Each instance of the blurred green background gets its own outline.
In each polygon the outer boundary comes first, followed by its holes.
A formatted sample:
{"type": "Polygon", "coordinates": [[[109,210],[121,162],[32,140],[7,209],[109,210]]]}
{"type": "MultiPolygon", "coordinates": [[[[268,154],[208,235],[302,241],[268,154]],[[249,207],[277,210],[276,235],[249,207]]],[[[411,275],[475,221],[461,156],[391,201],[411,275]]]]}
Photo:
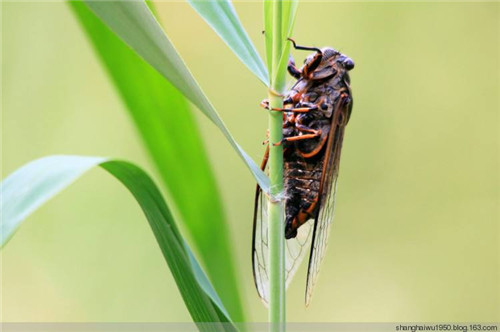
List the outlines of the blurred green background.
{"type": "MultiPolygon", "coordinates": [[[[343,148],[336,216],[327,254],[311,307],[304,308],[305,266],[300,269],[288,292],[288,321],[397,321],[500,321],[499,135],[500,9],[499,3],[354,3],[302,2],[299,7],[294,36],[299,44],[335,47],[355,60],[356,66],[351,75],[355,104],[343,148]]],[[[93,171],[31,216],[1,253],[2,321],[191,321],[140,208],[122,185],[101,170],[93,171]]],[[[31,160],[49,154],[75,154],[113,156],[133,161],[155,175],[155,171],[116,92],[66,3],[18,3],[8,2],[3,5],[2,36],[2,177],[31,160]]],[[[184,2],[160,2],[156,5],[165,30],[237,139],[257,162],[262,157],[267,118],[258,105],[267,89],[242,65],[212,30],[184,2]]],[[[216,128],[196,112],[224,200],[246,308],[250,321],[266,321],[267,314],[254,289],[250,259],[254,180],[216,128]]],[[[255,44],[264,55],[262,3],[237,1],[236,10],[255,44]]],[[[293,52],[298,64],[308,53],[293,52]]]]}

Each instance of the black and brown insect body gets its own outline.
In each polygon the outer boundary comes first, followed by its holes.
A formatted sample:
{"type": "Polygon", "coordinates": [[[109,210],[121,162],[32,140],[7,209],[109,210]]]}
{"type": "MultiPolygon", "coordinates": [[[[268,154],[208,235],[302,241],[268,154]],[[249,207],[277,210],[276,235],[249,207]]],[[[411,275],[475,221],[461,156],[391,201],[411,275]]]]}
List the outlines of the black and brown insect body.
{"type": "MultiPolygon", "coordinates": [[[[284,144],[285,223],[286,252],[286,279],[288,284],[306,253],[308,244],[312,241],[308,268],[306,292],[306,305],[310,301],[312,290],[317,278],[321,261],[325,252],[329,227],[333,218],[336,186],[340,156],[345,127],[349,120],[352,108],[352,98],[348,71],[354,67],[353,60],[331,48],[322,49],[298,46],[292,41],[296,49],[311,50],[316,52],[307,57],[302,68],[298,69],[290,58],[288,72],[298,80],[284,98],[284,107],[274,111],[283,111],[283,141],[275,144],[284,144]]],[[[267,200],[257,188],[254,222],[253,251],[254,279],[260,296],[266,304],[269,293],[268,287],[267,230],[267,200]]],[[[261,167],[265,169],[268,150],[261,167]]],[[[268,101],[263,101],[262,105],[268,108],[268,101]]]]}

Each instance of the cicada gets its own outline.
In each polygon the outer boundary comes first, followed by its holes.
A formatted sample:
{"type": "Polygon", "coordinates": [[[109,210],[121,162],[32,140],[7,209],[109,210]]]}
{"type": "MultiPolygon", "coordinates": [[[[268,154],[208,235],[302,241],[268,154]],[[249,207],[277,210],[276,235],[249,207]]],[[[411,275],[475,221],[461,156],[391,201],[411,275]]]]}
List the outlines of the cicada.
{"type": "MultiPolygon", "coordinates": [[[[286,249],[285,278],[288,285],[306,254],[310,245],[305,297],[306,306],[310,303],[313,290],[326,249],[329,230],[333,218],[340,157],[345,128],[350,118],[353,102],[348,72],[355,67],[352,59],[330,47],[320,48],[298,46],[290,39],[295,49],[315,51],[305,59],[304,64],[299,70],[290,56],[288,71],[297,81],[284,97],[283,108],[271,110],[283,112],[283,140],[274,144],[283,144],[284,152],[285,236],[286,249]]],[[[269,299],[268,234],[267,198],[257,185],[254,213],[252,256],[254,279],[260,298],[267,304],[269,299]]],[[[265,170],[269,153],[269,145],[260,168],[265,170]]],[[[269,102],[265,100],[260,105],[269,109],[269,102]]]]}

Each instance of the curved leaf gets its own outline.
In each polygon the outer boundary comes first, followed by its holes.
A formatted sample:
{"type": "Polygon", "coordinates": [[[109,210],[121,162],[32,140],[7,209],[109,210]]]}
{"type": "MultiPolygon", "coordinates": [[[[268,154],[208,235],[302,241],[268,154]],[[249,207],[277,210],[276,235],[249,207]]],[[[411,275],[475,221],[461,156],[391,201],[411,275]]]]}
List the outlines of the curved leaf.
{"type": "Polygon", "coordinates": [[[229,310],[234,321],[245,321],[230,244],[226,220],[217,186],[191,107],[185,97],[162,76],[139,56],[115,34],[81,1],[68,2],[90,40],[121,97],[146,146],[146,150],[150,153],[168,193],[168,199],[181,215],[182,221],[192,240],[192,244],[216,289],[229,310]]]}
{"type": "MultiPolygon", "coordinates": [[[[276,72],[274,74],[273,80],[277,81],[281,74],[286,72],[290,51],[291,43],[286,39],[291,37],[295,21],[298,4],[298,0],[292,0],[290,1],[283,2],[283,7],[282,34],[281,40],[284,42],[283,49],[276,72]]],[[[283,80],[282,84],[277,87],[281,92],[285,88],[286,80],[283,80]]]]}
{"type": "Polygon", "coordinates": [[[286,40],[290,37],[293,29],[298,5],[298,0],[291,0],[289,1],[284,1],[279,3],[280,9],[280,15],[281,25],[278,32],[273,30],[273,21],[275,18],[275,6],[273,1],[265,1],[264,6],[264,15],[266,34],[266,52],[268,69],[270,74],[270,81],[273,85],[276,91],[282,93],[287,82],[283,79],[283,74],[286,70],[290,48],[290,42],[286,40]],[[278,49],[273,49],[273,40],[277,39],[278,49]],[[274,69],[272,59],[279,59],[274,69]],[[275,50],[279,52],[279,54],[274,54],[275,50]],[[279,34],[275,35],[275,31],[279,34]]]}
{"type": "Polygon", "coordinates": [[[264,191],[269,192],[269,179],[240,146],[236,142],[219,116],[213,106],[209,101],[175,49],[163,31],[161,27],[147,6],[143,1],[98,1],[84,0],[88,7],[126,43],[166,78],[209,118],[221,131],[231,145],[244,161],[264,191]]]}
{"type": "MultiPolygon", "coordinates": [[[[172,273],[190,314],[195,322],[230,322],[229,315],[178,230],[172,215],[155,184],[147,174],[136,166],[128,162],[97,157],[67,156],[50,156],[33,161],[17,170],[6,178],[0,185],[1,199],[0,203],[1,227],[1,244],[2,248],[26,217],[93,167],[100,166],[115,177],[126,186],[133,195],[141,207],[151,227],[165,259],[172,273]]],[[[207,324],[200,325],[200,329],[211,331],[221,330],[222,326],[207,324]]]]}
{"type": "Polygon", "coordinates": [[[263,62],[246,32],[243,27],[230,0],[186,0],[195,10],[212,28],[226,43],[236,55],[266,86],[269,85],[268,74],[263,62]]]}

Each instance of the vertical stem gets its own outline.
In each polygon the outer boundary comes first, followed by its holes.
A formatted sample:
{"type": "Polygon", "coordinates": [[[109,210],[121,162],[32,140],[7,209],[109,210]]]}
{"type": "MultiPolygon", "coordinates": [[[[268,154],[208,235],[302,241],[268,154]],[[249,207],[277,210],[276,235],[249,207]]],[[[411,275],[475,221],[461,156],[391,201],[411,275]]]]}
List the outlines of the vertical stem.
{"type": "MultiPolygon", "coordinates": [[[[269,227],[268,231],[269,241],[270,288],[269,309],[269,320],[271,324],[271,331],[276,332],[285,331],[285,260],[284,249],[285,245],[284,230],[284,219],[282,195],[283,189],[283,149],[281,145],[277,146],[272,145],[281,141],[282,137],[282,112],[269,111],[269,141],[270,148],[268,166],[269,164],[269,174],[271,186],[271,199],[268,206],[269,227]]],[[[282,1],[272,1],[273,13],[272,33],[273,37],[272,50],[272,69],[271,78],[278,69],[279,62],[282,51],[282,1]]],[[[269,105],[273,108],[281,108],[283,105],[283,98],[276,93],[279,88],[276,83],[279,79],[271,82],[269,94],[269,105]]]]}
{"type": "MultiPolygon", "coordinates": [[[[272,146],[272,143],[280,142],[282,138],[282,113],[271,111],[269,115],[269,140],[270,144],[269,161],[269,173],[271,185],[271,200],[268,205],[269,227],[269,253],[270,279],[269,320],[273,325],[277,323],[284,324],[285,320],[285,308],[284,247],[285,243],[284,232],[284,224],[283,201],[281,200],[283,188],[283,151],[282,146],[272,146]]],[[[271,107],[282,107],[282,98],[270,93],[269,98],[271,107]]],[[[282,331],[277,329],[273,328],[274,331],[282,331]]]]}

